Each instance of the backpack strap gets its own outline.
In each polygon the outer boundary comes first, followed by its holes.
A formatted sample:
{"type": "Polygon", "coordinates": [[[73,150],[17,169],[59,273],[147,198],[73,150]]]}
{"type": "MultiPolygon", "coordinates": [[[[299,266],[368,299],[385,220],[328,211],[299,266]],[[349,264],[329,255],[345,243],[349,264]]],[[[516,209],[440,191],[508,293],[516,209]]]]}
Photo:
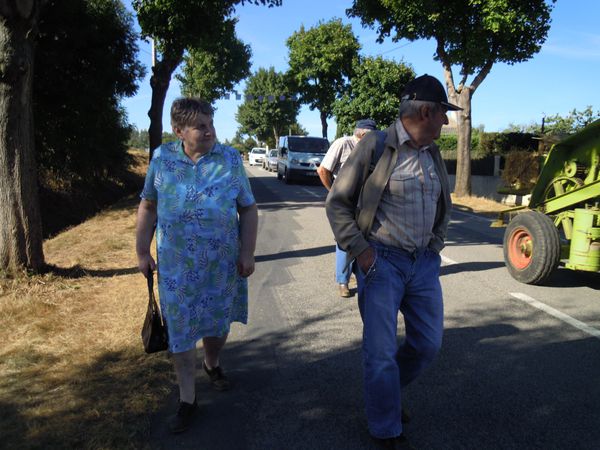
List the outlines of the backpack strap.
{"type": "Polygon", "coordinates": [[[374,131],[377,133],[376,144],[372,157],[369,167],[369,174],[371,174],[374,170],[385,149],[385,141],[387,134],[385,131],[378,130],[374,131]]]}

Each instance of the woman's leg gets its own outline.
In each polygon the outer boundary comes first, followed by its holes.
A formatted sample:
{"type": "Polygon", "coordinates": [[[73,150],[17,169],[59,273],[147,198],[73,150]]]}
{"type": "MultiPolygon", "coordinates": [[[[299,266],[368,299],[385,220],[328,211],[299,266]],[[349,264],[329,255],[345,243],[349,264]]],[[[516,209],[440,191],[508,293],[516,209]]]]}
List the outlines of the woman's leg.
{"type": "Polygon", "coordinates": [[[194,403],[195,397],[195,382],[196,360],[196,349],[194,349],[179,353],[172,354],[173,361],[179,387],[180,401],[191,404],[194,403]]]}
{"type": "Polygon", "coordinates": [[[219,337],[203,337],[204,355],[204,359],[206,366],[210,369],[214,369],[215,367],[219,367],[219,355],[221,350],[225,344],[227,339],[228,335],[226,335],[219,337]]]}

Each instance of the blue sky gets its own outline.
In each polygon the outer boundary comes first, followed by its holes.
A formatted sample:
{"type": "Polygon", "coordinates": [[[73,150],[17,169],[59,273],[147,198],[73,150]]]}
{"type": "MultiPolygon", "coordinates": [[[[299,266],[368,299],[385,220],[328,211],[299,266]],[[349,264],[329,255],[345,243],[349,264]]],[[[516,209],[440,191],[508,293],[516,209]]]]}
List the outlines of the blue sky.
{"type": "MultiPolygon", "coordinates": [[[[483,125],[486,131],[501,131],[511,123],[521,124],[540,123],[543,115],[565,114],[574,109],[582,110],[590,104],[595,111],[600,110],[600,31],[598,27],[600,16],[600,0],[559,0],[554,6],[550,31],[541,51],[528,61],[510,66],[506,64],[495,64],[490,73],[474,94],[472,102],[473,126],[483,125]]],[[[443,73],[440,63],[433,60],[435,46],[433,41],[406,41],[377,43],[375,30],[363,28],[358,20],[346,18],[345,10],[351,6],[351,0],[283,0],[283,6],[276,8],[247,5],[238,8],[237,36],[252,47],[252,71],[272,66],[279,71],[288,70],[286,39],[302,25],[308,28],[337,17],[350,24],[362,47],[361,54],[385,57],[412,65],[417,75],[428,73],[443,81],[443,73]]],[[[141,84],[137,95],[123,101],[130,122],[142,129],[147,129],[149,125],[147,114],[150,104],[151,92],[148,76],[141,84]]],[[[239,126],[234,117],[241,100],[233,99],[216,101],[215,126],[220,140],[231,139],[239,126]]],[[[298,120],[310,135],[321,136],[319,113],[303,106],[298,120]]],[[[180,95],[179,83],[173,78],[167,95],[163,125],[164,131],[171,131],[168,114],[172,100],[180,95]]],[[[140,40],[139,58],[149,69],[151,64],[150,44],[140,40]]],[[[330,141],[335,137],[335,119],[328,120],[330,141]]],[[[235,89],[242,94],[245,85],[241,82],[235,89]]]]}

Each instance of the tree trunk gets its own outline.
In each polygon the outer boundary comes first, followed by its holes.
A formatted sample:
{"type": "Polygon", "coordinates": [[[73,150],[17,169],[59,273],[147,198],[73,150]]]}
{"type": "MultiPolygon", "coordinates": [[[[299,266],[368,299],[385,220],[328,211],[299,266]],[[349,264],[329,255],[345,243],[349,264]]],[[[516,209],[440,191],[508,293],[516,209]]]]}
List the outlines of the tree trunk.
{"type": "Polygon", "coordinates": [[[279,138],[278,131],[276,126],[273,126],[273,133],[275,141],[274,148],[277,148],[278,146],[278,142],[279,138]]]}
{"type": "Polygon", "coordinates": [[[24,269],[39,272],[44,266],[42,230],[37,187],[37,175],[35,157],[32,98],[32,86],[34,63],[34,42],[37,19],[41,2],[32,0],[14,1],[0,0],[0,272],[14,274],[24,269]]]}
{"type": "Polygon", "coordinates": [[[320,111],[320,115],[322,127],[322,136],[325,138],[327,138],[327,133],[328,127],[327,120],[327,116],[326,112],[322,111],[320,111]]]}
{"type": "Polygon", "coordinates": [[[472,89],[466,85],[461,91],[454,96],[458,104],[464,110],[456,112],[457,116],[458,137],[457,148],[457,161],[454,194],[460,197],[471,195],[471,159],[470,155],[471,145],[472,123],[471,118],[471,105],[472,89]]]}
{"type": "Polygon", "coordinates": [[[168,55],[164,55],[162,61],[157,61],[156,65],[151,69],[153,73],[150,80],[152,92],[151,106],[148,115],[150,119],[149,134],[149,158],[151,161],[154,149],[161,145],[163,128],[162,125],[162,120],[165,100],[172,74],[182,60],[183,56],[183,51],[179,52],[173,52],[168,55]]]}

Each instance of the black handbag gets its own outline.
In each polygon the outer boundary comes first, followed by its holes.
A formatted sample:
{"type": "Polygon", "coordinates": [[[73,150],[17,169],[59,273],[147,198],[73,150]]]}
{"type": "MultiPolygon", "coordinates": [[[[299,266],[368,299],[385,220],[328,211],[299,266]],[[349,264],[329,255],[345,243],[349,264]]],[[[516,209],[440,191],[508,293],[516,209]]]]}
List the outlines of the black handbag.
{"type": "Polygon", "coordinates": [[[168,346],[168,336],[167,327],[163,320],[162,315],[155,298],[153,287],[153,274],[151,271],[147,279],[149,299],[148,307],[141,333],[142,340],[144,347],[145,353],[153,353],[167,350],[168,346]]]}

